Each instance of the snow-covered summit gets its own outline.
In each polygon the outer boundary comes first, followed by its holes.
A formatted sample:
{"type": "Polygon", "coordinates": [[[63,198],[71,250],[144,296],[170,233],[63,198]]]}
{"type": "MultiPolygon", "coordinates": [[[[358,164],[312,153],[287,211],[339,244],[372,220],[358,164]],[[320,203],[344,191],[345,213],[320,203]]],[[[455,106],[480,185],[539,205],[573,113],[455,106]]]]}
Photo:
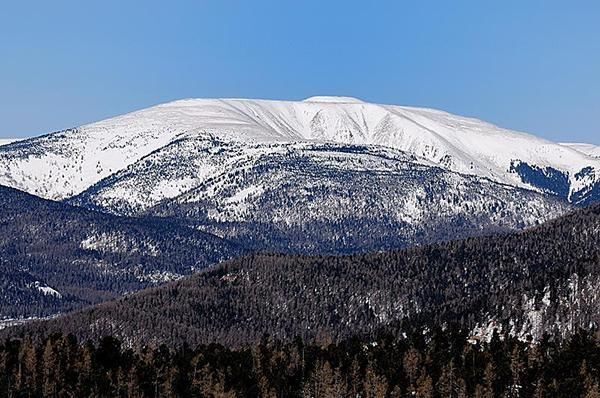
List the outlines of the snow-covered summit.
{"type": "Polygon", "coordinates": [[[401,150],[425,159],[451,171],[484,177],[502,183],[551,193],[580,201],[582,196],[594,193],[600,179],[600,160],[576,148],[558,144],[531,135],[502,128],[479,120],[430,109],[366,103],[351,97],[312,97],[303,101],[287,101],[232,99],[187,99],[166,103],[76,128],[0,147],[0,183],[53,199],[62,199],[78,194],[99,181],[139,161],[146,156],[178,140],[198,137],[242,144],[265,144],[304,141],[383,146],[401,150]]]}
{"type": "Polygon", "coordinates": [[[313,96],[303,100],[303,102],[329,103],[364,103],[364,101],[353,97],[343,96],[313,96]]]}

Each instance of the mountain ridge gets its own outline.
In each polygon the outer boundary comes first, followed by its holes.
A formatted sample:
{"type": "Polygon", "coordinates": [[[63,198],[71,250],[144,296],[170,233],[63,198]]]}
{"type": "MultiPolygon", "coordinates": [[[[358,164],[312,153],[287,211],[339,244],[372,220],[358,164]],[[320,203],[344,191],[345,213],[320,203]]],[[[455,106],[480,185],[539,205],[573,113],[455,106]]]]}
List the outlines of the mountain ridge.
{"type": "Polygon", "coordinates": [[[24,333],[42,336],[55,332],[72,333],[80,339],[97,339],[107,334],[122,339],[129,345],[152,345],[209,344],[214,342],[231,346],[256,344],[266,332],[273,338],[289,342],[298,335],[306,341],[332,342],[357,334],[368,334],[384,328],[402,336],[404,328],[428,330],[448,324],[453,324],[481,339],[490,338],[494,329],[522,339],[536,341],[547,335],[563,338],[582,328],[594,328],[599,326],[600,288],[600,205],[595,205],[522,232],[454,241],[396,251],[346,256],[296,256],[262,253],[242,257],[203,271],[188,278],[50,320],[7,329],[0,335],[16,337],[24,333]]]}
{"type": "Polygon", "coordinates": [[[244,251],[232,243],[207,233],[190,229],[165,220],[137,219],[114,216],[43,199],[8,187],[0,186],[0,299],[0,320],[6,318],[43,317],[123,295],[142,288],[178,278],[220,261],[240,254],[244,251]]]}
{"type": "Polygon", "coordinates": [[[454,171],[487,177],[495,181],[539,191],[546,189],[535,185],[512,168],[512,161],[519,162],[545,170],[550,168],[560,171],[568,181],[568,201],[573,194],[591,185],[597,190],[598,172],[584,180],[573,177],[586,167],[600,169],[600,160],[573,149],[523,133],[500,128],[477,119],[457,116],[438,110],[366,103],[328,97],[316,97],[318,101],[292,101],[225,99],[186,99],[169,102],[50,135],[26,140],[34,147],[29,150],[19,142],[4,147],[0,154],[0,163],[13,170],[0,175],[0,182],[50,199],[63,199],[80,193],[102,179],[138,161],[144,156],[179,138],[211,134],[229,142],[275,143],[313,140],[343,144],[382,145],[412,153],[454,171]],[[61,175],[36,174],[36,170],[50,165],[61,170],[61,175]],[[70,163],[61,154],[61,148],[84,158],[70,163]],[[40,158],[39,148],[51,153],[40,158]],[[75,173],[79,179],[68,179],[75,173]],[[15,161],[15,156],[27,161],[15,161]]]}
{"type": "Polygon", "coordinates": [[[178,219],[185,224],[237,241],[243,246],[259,249],[312,253],[342,253],[404,247],[414,244],[521,228],[556,217],[569,209],[569,205],[555,198],[477,177],[454,173],[403,152],[383,147],[333,144],[306,143],[259,145],[252,147],[218,142],[219,154],[206,155],[214,145],[206,140],[181,139],[165,153],[160,149],[156,154],[100,183],[67,202],[80,206],[122,214],[140,216],[148,215],[178,219]],[[168,182],[174,194],[169,198],[158,200],[165,187],[164,182],[168,182]],[[211,171],[209,177],[196,180],[197,170],[211,171]],[[182,189],[174,181],[181,181],[192,188],[182,189]]]}

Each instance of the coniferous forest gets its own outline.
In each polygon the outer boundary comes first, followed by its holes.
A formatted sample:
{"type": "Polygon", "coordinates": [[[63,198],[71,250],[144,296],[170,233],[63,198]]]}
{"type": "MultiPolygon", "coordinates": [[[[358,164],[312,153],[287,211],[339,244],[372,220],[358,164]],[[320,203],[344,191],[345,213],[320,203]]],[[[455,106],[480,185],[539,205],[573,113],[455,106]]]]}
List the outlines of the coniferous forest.
{"type": "Polygon", "coordinates": [[[176,1],[0,1],[0,398],[600,398],[600,76],[600,2],[518,1],[176,1]]]}
{"type": "Polygon", "coordinates": [[[112,337],[106,337],[96,342],[79,343],[75,337],[56,334],[36,343],[29,339],[6,341],[0,348],[0,396],[13,397],[336,397],[537,397],[600,397],[600,335],[581,330],[560,343],[544,337],[537,345],[494,333],[489,342],[469,340],[467,335],[448,327],[399,339],[387,334],[381,334],[374,338],[354,337],[335,344],[321,345],[306,344],[299,338],[283,343],[264,336],[258,344],[234,350],[215,344],[198,346],[194,348],[184,345],[174,350],[165,346],[130,349],[122,342],[112,337]]]}
{"type": "Polygon", "coordinates": [[[521,233],[474,238],[397,251],[348,256],[293,256],[281,254],[255,254],[226,262],[185,279],[52,319],[6,328],[0,332],[0,397],[441,397],[600,397],[600,333],[598,327],[598,275],[600,206],[595,205],[521,233]]]}
{"type": "Polygon", "coordinates": [[[299,336],[311,343],[338,342],[357,334],[368,334],[393,325],[396,335],[420,329],[425,330],[452,323],[473,334],[489,334],[494,327],[524,339],[530,336],[537,341],[546,333],[560,339],[568,337],[576,328],[595,329],[599,325],[600,287],[600,206],[595,205],[521,233],[467,239],[399,251],[347,256],[294,256],[279,254],[257,254],[234,259],[184,279],[49,320],[34,322],[0,331],[0,338],[33,336],[38,339],[54,333],[73,334],[79,339],[95,341],[107,335],[128,341],[132,345],[150,344],[175,346],[187,343],[191,345],[217,343],[232,347],[254,344],[266,333],[285,342],[299,336]]]}

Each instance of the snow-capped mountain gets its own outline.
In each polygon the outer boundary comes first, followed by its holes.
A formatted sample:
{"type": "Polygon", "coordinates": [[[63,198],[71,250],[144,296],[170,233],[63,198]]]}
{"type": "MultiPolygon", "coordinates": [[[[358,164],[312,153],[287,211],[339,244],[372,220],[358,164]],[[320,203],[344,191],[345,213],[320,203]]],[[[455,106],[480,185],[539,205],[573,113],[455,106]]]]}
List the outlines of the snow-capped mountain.
{"type": "MultiPolygon", "coordinates": [[[[196,270],[186,262],[202,259],[201,266],[211,264],[224,254],[258,250],[308,254],[334,254],[386,250],[531,227],[568,212],[578,204],[600,199],[600,160],[577,149],[439,111],[364,103],[353,98],[315,97],[301,102],[249,100],[186,100],[169,103],[84,126],[0,146],[0,183],[54,201],[43,204],[61,211],[46,212],[44,219],[32,206],[39,198],[20,196],[7,189],[0,190],[0,197],[14,206],[4,213],[9,221],[16,214],[32,214],[30,223],[6,222],[6,227],[24,226],[16,233],[10,229],[1,255],[18,253],[2,265],[11,276],[31,254],[39,252],[46,263],[38,274],[23,274],[9,285],[18,288],[12,298],[33,292],[37,299],[56,302],[55,309],[66,302],[69,285],[63,279],[73,265],[104,280],[104,272],[129,278],[130,286],[120,279],[105,289],[112,296],[196,270]],[[169,232],[159,265],[154,255],[158,239],[137,239],[128,227],[115,232],[116,224],[151,223],[153,237],[169,232]],[[64,243],[64,236],[72,237],[61,262],[54,261],[55,242],[64,243]],[[112,227],[85,233],[91,225],[82,215],[112,227]],[[43,241],[42,249],[12,249],[26,240],[33,245],[43,241]],[[98,259],[114,261],[120,267],[98,268],[98,259]],[[181,235],[197,236],[189,247],[181,247],[181,235]],[[117,253],[101,251],[106,247],[120,247],[117,253]],[[130,262],[123,261],[122,253],[134,254],[130,262]],[[45,294],[54,288],[62,297],[45,294]]],[[[10,316],[24,314],[16,307],[10,316]]],[[[90,299],[79,297],[72,306],[90,299]]]]}
{"type": "Polygon", "coordinates": [[[571,147],[560,145],[526,134],[508,130],[474,119],[457,116],[436,110],[366,103],[349,97],[313,97],[300,102],[232,99],[194,99],[175,101],[77,128],[2,146],[0,156],[0,183],[51,199],[63,199],[79,194],[97,182],[137,162],[144,157],[182,138],[197,137],[214,137],[225,142],[270,143],[309,141],[385,146],[408,152],[455,172],[485,177],[497,182],[559,195],[575,202],[586,202],[589,196],[599,193],[600,160],[571,147]]]}
{"type": "Polygon", "coordinates": [[[106,179],[68,202],[79,206],[130,215],[148,215],[173,218],[254,249],[274,249],[289,252],[334,253],[384,249],[531,226],[559,215],[571,208],[567,203],[557,198],[475,177],[449,171],[402,151],[384,147],[309,142],[243,145],[195,138],[181,140],[148,156],[141,161],[106,179]]]}
{"type": "Polygon", "coordinates": [[[76,128],[0,146],[0,183],[37,195],[116,215],[169,217],[254,249],[273,249],[296,252],[345,252],[382,249],[528,227],[567,212],[573,204],[583,204],[600,199],[600,160],[579,150],[475,120],[433,110],[373,104],[346,97],[313,97],[301,102],[233,99],[197,99],[176,101],[76,128]]]}

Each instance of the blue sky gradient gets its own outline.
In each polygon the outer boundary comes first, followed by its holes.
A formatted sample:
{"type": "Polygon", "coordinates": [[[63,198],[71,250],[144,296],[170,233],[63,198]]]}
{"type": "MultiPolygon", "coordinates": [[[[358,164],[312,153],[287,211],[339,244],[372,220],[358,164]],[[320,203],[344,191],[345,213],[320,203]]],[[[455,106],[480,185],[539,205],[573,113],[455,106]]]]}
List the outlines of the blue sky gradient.
{"type": "Polygon", "coordinates": [[[4,1],[0,13],[0,137],[26,137],[86,123],[170,100],[187,97],[239,97],[299,100],[314,95],[349,95],[373,102],[432,107],[487,120],[505,127],[531,132],[557,141],[600,142],[600,2],[596,1],[362,1],[111,1],[4,1]]]}

